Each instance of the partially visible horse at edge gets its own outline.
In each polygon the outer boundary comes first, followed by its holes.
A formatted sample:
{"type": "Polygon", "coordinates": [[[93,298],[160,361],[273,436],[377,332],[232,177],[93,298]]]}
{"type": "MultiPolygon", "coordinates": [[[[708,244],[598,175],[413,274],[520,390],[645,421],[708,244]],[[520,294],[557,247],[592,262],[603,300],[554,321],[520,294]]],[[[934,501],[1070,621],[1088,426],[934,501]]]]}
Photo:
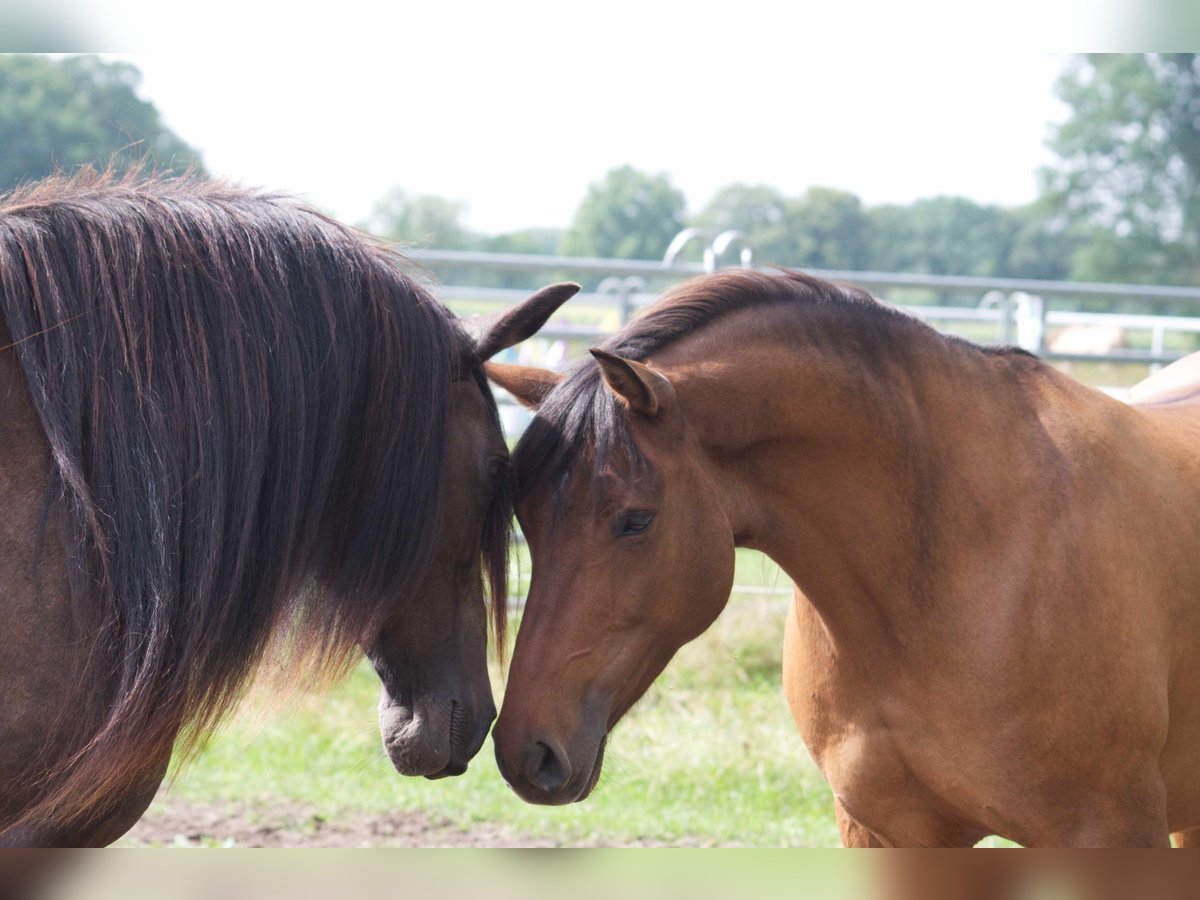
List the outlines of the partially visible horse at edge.
{"type": "Polygon", "coordinates": [[[506,447],[481,365],[490,355],[532,334],[578,286],[550,287],[488,323],[474,338],[403,269],[403,259],[384,245],[288,199],[193,178],[166,179],[85,174],[38,183],[0,199],[0,678],[0,845],[98,845],[111,842],[137,821],[161,782],[175,744],[193,748],[231,706],[269,646],[328,675],[343,670],[361,646],[381,678],[380,724],[386,750],[401,773],[431,777],[460,774],[482,744],[495,713],[486,666],[488,622],[483,581],[489,580],[495,630],[502,640],[511,508],[506,447]]]}
{"type": "Polygon", "coordinates": [[[985,348],[943,334],[856,289],[803,275],[730,271],[694,279],[674,289],[563,377],[542,370],[488,364],[489,376],[538,412],[514,453],[517,514],[531,549],[533,576],[494,738],[499,767],[520,797],[538,804],[583,799],[597,783],[608,733],[682,646],[713,623],[731,592],[735,546],[757,548],[781,565],[798,589],[786,622],[783,681],[788,701],[804,740],[831,787],[846,846],[966,846],[994,833],[1026,845],[1066,846],[1195,843],[1200,812],[1200,353],[1179,361],[1136,387],[1128,405],[1081,384],[1019,349],[985,348]]]}

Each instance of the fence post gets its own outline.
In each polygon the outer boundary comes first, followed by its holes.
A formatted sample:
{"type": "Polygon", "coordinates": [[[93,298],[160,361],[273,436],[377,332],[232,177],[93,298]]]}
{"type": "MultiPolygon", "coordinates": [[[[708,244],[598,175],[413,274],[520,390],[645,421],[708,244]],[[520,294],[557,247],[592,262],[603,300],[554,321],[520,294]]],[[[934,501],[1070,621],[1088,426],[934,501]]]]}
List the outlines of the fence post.
{"type": "Polygon", "coordinates": [[[703,268],[706,273],[713,273],[718,267],[722,258],[732,244],[736,242],[742,245],[739,255],[740,265],[746,269],[752,266],[753,251],[744,232],[733,228],[723,231],[710,241],[708,233],[701,228],[689,227],[681,231],[673,238],[664,254],[663,261],[664,268],[672,267],[680,252],[692,241],[698,238],[708,242],[703,252],[703,268]]]}
{"type": "Polygon", "coordinates": [[[645,292],[647,285],[645,280],[638,276],[611,276],[602,280],[595,291],[599,295],[617,296],[620,326],[627,324],[633,312],[633,295],[638,292],[645,292]]]}
{"type": "Polygon", "coordinates": [[[1036,354],[1042,353],[1044,349],[1046,304],[1043,297],[1018,291],[1011,294],[1011,300],[1016,302],[1016,334],[1017,344],[1024,349],[1036,354]]]}
{"type": "MultiPolygon", "coordinates": [[[[1152,330],[1152,352],[1155,356],[1160,357],[1164,354],[1165,346],[1165,328],[1160,324],[1156,324],[1152,330]]],[[[1154,374],[1161,370],[1164,365],[1160,362],[1154,362],[1149,367],[1149,373],[1154,374]]]]}
{"type": "MultiPolygon", "coordinates": [[[[692,227],[681,231],[673,238],[664,254],[662,263],[664,268],[671,268],[680,252],[693,240],[698,238],[704,241],[708,241],[708,233],[701,229],[692,227]]],[[[705,264],[707,272],[712,270],[708,268],[711,245],[705,252],[705,264]]]]}
{"type": "Polygon", "coordinates": [[[736,242],[742,244],[739,259],[742,268],[752,268],[753,249],[749,243],[747,235],[740,230],[730,229],[721,233],[712,241],[711,248],[713,257],[714,269],[718,265],[731,244],[736,242]]]}
{"type": "Polygon", "coordinates": [[[991,290],[984,294],[977,306],[981,309],[985,309],[995,306],[1000,313],[998,341],[1003,344],[1010,345],[1015,342],[1014,331],[1014,320],[1015,302],[1011,295],[1000,290],[991,290]]]}

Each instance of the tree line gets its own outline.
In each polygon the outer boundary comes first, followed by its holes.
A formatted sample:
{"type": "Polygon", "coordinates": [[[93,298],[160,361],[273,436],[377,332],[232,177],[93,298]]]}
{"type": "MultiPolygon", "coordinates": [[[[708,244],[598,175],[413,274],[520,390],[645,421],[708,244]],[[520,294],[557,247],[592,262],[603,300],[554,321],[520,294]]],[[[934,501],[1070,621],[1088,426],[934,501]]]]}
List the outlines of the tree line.
{"type": "MultiPolygon", "coordinates": [[[[1058,159],[1039,173],[1040,197],[1020,208],[981,204],[963,197],[937,196],[908,204],[867,206],[854,193],[819,186],[792,197],[767,184],[735,183],[722,188],[700,209],[692,212],[669,176],[621,165],[592,183],[568,226],[483,235],[464,227],[465,203],[395,188],[382,197],[364,226],[384,236],[437,248],[644,259],[660,259],[673,236],[686,226],[744,231],[758,261],[807,268],[1172,284],[1200,284],[1200,61],[1195,53],[1137,55],[1081,55],[1070,59],[1055,87],[1071,114],[1051,131],[1050,146],[1058,159]]],[[[128,63],[106,63],[94,57],[50,58],[0,55],[0,189],[85,162],[124,165],[141,160],[165,169],[202,168],[199,154],[162,125],[157,109],[136,95],[140,74],[128,63]]],[[[502,285],[521,274],[464,272],[460,278],[502,285]]]]}

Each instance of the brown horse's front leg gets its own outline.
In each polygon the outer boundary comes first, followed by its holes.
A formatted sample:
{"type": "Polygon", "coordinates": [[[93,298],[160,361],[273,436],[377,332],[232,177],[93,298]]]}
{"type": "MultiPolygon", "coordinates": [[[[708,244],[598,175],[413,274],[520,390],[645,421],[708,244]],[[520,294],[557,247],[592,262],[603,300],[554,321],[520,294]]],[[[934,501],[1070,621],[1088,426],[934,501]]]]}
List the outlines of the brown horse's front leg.
{"type": "Polygon", "coordinates": [[[935,854],[929,851],[909,851],[904,853],[880,855],[874,874],[880,883],[879,896],[884,900],[1012,900],[1026,895],[1027,867],[1013,864],[1009,855],[977,854],[935,854]]]}
{"type": "Polygon", "coordinates": [[[1170,837],[1165,827],[1161,828],[1157,825],[1139,823],[1131,826],[1117,826],[1113,827],[1101,826],[1086,829],[1078,833],[1072,840],[1042,845],[1052,847],[1059,846],[1073,848],[1170,848],[1171,844],[1170,837]]]}
{"type": "Polygon", "coordinates": [[[842,843],[845,848],[880,848],[888,846],[884,843],[868,829],[849,815],[840,801],[835,797],[834,801],[836,817],[841,835],[842,843]]]}
{"type": "Polygon", "coordinates": [[[905,816],[905,828],[898,833],[906,836],[898,838],[873,831],[855,819],[835,796],[835,810],[843,845],[848,848],[877,848],[898,847],[921,848],[971,848],[985,835],[976,830],[970,830],[957,826],[926,810],[910,811],[905,816]]]}
{"type": "MultiPolygon", "coordinates": [[[[1170,848],[1170,836],[1167,824],[1166,788],[1155,766],[1149,762],[1128,772],[1122,777],[1109,779],[1089,797],[1066,798],[1058,806],[1059,811],[1070,811],[1069,817],[1045,823],[1047,827],[1030,835],[1029,846],[1083,848],[1170,848]]],[[[1047,803],[1047,810],[1055,805],[1047,803]]]]}

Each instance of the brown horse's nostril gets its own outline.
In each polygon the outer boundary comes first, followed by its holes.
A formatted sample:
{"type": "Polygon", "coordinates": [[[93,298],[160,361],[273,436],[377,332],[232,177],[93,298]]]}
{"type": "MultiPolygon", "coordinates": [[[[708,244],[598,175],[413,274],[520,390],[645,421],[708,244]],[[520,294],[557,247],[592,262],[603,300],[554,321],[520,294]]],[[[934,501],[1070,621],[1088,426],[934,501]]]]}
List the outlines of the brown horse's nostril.
{"type": "Polygon", "coordinates": [[[556,794],[565,786],[570,775],[570,768],[562,754],[546,743],[539,741],[526,751],[524,773],[530,783],[548,795],[556,794]]]}

